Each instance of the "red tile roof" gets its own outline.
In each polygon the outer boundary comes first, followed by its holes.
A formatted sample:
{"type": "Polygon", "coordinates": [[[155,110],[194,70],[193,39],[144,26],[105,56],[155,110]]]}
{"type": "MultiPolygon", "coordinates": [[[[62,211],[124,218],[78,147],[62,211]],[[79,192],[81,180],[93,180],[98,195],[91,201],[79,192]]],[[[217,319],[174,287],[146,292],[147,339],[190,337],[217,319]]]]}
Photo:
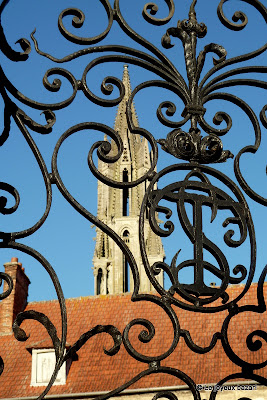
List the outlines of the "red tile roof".
{"type": "MultiPolygon", "coordinates": [[[[68,332],[67,339],[68,345],[74,344],[82,334],[97,325],[111,324],[118,328],[121,333],[129,322],[136,318],[146,318],[155,325],[155,337],[148,343],[141,343],[138,339],[138,335],[145,328],[135,325],[130,332],[130,338],[136,350],[148,355],[159,355],[168,349],[173,339],[173,329],[170,321],[162,309],[158,306],[148,301],[132,302],[130,294],[123,294],[67,299],[66,303],[68,316],[68,332]]],[[[118,353],[112,357],[105,354],[103,350],[103,345],[108,349],[113,346],[113,341],[108,334],[103,333],[92,337],[78,352],[78,360],[72,362],[67,378],[67,384],[53,387],[48,394],[92,392],[111,390],[123,384],[147,368],[147,364],[137,361],[128,354],[122,344],[118,353]]],[[[0,398],[7,398],[33,396],[37,396],[43,391],[45,387],[31,387],[31,348],[43,348],[52,347],[50,339],[44,327],[33,319],[22,322],[22,327],[30,337],[26,342],[18,342],[12,333],[0,336],[0,354],[4,361],[5,365],[3,373],[0,378],[0,398]]],[[[224,353],[221,342],[218,341],[214,349],[203,355],[192,352],[186,345],[182,336],[175,350],[167,359],[162,361],[161,365],[177,368],[190,376],[197,383],[214,383],[233,372],[240,372],[240,368],[232,363],[224,353]]],[[[254,352],[249,351],[246,346],[247,335],[256,329],[262,329],[266,331],[266,313],[261,314],[249,312],[244,312],[233,318],[229,327],[230,343],[241,358],[255,362],[266,360],[267,343],[263,342],[262,348],[258,351],[254,352]]],[[[220,332],[223,321],[227,315],[227,311],[214,314],[193,313],[173,307],[179,318],[180,328],[189,330],[193,341],[200,346],[208,346],[215,331],[220,332]]],[[[56,327],[59,337],[61,332],[60,308],[57,301],[30,302],[25,310],[35,310],[46,314],[56,327]]],[[[161,387],[183,385],[184,383],[176,378],[165,374],[153,374],[133,384],[130,388],[161,387]]],[[[254,283],[239,304],[257,304],[256,291],[257,287],[254,283]]],[[[229,295],[234,295],[241,289],[232,285],[229,295]]],[[[267,368],[257,371],[258,374],[267,378],[267,368]]],[[[267,284],[264,284],[264,291],[267,295],[267,284]]]]}

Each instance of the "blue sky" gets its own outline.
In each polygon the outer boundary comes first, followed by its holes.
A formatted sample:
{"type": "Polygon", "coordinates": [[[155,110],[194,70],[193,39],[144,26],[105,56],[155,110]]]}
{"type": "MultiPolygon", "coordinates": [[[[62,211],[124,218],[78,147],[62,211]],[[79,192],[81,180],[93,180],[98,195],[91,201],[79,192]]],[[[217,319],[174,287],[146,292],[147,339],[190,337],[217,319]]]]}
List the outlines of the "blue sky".
{"type": "MultiPolygon", "coordinates": [[[[64,8],[75,7],[83,10],[86,17],[84,25],[79,31],[79,36],[94,36],[102,32],[107,26],[107,18],[100,1],[67,1],[11,0],[2,15],[2,24],[8,41],[13,48],[19,50],[18,39],[24,37],[31,42],[32,50],[27,61],[14,63],[1,54],[1,62],[4,72],[15,87],[26,96],[36,101],[54,103],[67,98],[71,93],[71,85],[62,77],[62,87],[58,93],[52,93],[43,88],[42,79],[48,68],[61,67],[72,72],[76,79],[81,79],[85,66],[99,54],[86,55],[68,63],[58,64],[37,54],[29,35],[35,30],[40,49],[59,58],[85,47],[68,42],[58,31],[57,22],[58,16],[64,8]]],[[[19,241],[37,250],[51,263],[59,278],[66,298],[93,294],[92,260],[94,248],[95,231],[91,224],[76,212],[53,184],[53,198],[51,211],[44,225],[34,234],[19,241]]],[[[13,215],[0,215],[1,230],[16,231],[30,227],[40,218],[45,208],[45,188],[40,171],[32,153],[16,125],[12,122],[9,138],[0,149],[1,181],[11,183],[19,192],[22,200],[18,209],[13,215]]],[[[225,47],[230,57],[254,50],[263,45],[266,37],[266,23],[258,11],[244,1],[228,1],[224,7],[226,15],[230,18],[234,12],[240,9],[249,15],[248,25],[241,31],[233,32],[220,23],[216,11],[219,0],[199,0],[196,9],[199,22],[205,22],[208,27],[208,35],[198,41],[198,53],[207,44],[213,42],[225,47]]],[[[74,135],[63,144],[59,156],[59,171],[66,186],[73,196],[86,208],[95,215],[97,202],[96,194],[97,180],[91,173],[87,164],[88,151],[94,142],[103,138],[102,132],[85,131],[74,135]]],[[[51,134],[45,135],[30,131],[50,171],[54,146],[61,135],[70,127],[80,122],[91,121],[100,122],[112,127],[116,113],[116,107],[103,108],[94,104],[79,92],[72,104],[66,108],[55,112],[57,119],[51,134]]],[[[151,25],[142,18],[142,10],[146,1],[120,0],[121,10],[128,24],[167,55],[186,80],[182,45],[178,38],[173,38],[174,47],[168,51],[162,48],[161,39],[167,28],[176,26],[178,20],[187,18],[191,0],[175,0],[176,7],[174,16],[168,24],[158,27],[151,25]]],[[[168,100],[175,102],[177,110],[172,120],[180,120],[183,107],[182,101],[168,90],[150,88],[137,94],[135,101],[140,126],[150,131],[157,139],[164,138],[170,130],[159,122],[156,115],[157,106],[163,101],[168,100]]],[[[220,100],[215,100],[207,104],[207,121],[211,124],[215,113],[222,110],[229,113],[233,120],[233,127],[222,139],[225,150],[230,150],[235,156],[244,145],[254,143],[255,135],[248,117],[234,105],[220,100]]],[[[22,262],[31,281],[29,300],[42,300],[56,298],[52,282],[44,268],[29,256],[11,249],[1,249],[0,258],[1,265],[15,256],[22,262]]],[[[256,155],[244,155],[241,161],[241,171],[252,188],[267,198],[266,181],[266,129],[262,126],[262,143],[256,155]]],[[[266,251],[266,226],[267,216],[265,208],[246,197],[253,217],[258,245],[258,252],[255,281],[267,261],[266,251]]],[[[249,264],[249,248],[247,242],[242,248],[230,249],[223,245],[222,216],[215,222],[204,227],[213,239],[215,233],[231,262],[232,268],[238,263],[249,264]]],[[[94,94],[105,97],[100,90],[101,81],[107,76],[122,77],[123,63],[112,62],[97,66],[88,73],[87,82],[94,94]]],[[[243,98],[254,110],[257,116],[266,103],[266,94],[259,88],[234,87],[226,90],[243,98]]],[[[174,235],[164,242],[168,262],[181,247],[181,257],[192,258],[192,247],[185,236],[177,229],[174,235]]],[[[100,44],[122,44],[149,52],[126,36],[114,21],[111,31],[100,44]]],[[[158,79],[156,75],[139,67],[129,65],[132,88],[145,80],[158,79]]],[[[158,171],[168,165],[176,163],[176,159],[160,150],[159,155],[158,171]]],[[[41,124],[45,120],[38,110],[33,110],[15,100],[19,107],[41,124]]],[[[233,170],[233,159],[224,164],[212,166],[222,171],[236,182],[233,170]]],[[[266,65],[266,52],[254,60],[249,61],[246,65],[266,65]]],[[[168,12],[165,1],[159,0],[159,16],[164,17],[168,12]]],[[[205,66],[205,72],[212,67],[212,57],[208,54],[205,66]]],[[[73,33],[78,30],[71,26],[71,17],[66,17],[66,25],[73,33]]],[[[115,88],[111,97],[115,98],[118,94],[115,88]]],[[[3,102],[0,97],[1,114],[3,112],[3,102]]],[[[11,206],[13,201],[11,195],[8,199],[11,206]]],[[[259,80],[264,77],[255,75],[259,80]]]]}

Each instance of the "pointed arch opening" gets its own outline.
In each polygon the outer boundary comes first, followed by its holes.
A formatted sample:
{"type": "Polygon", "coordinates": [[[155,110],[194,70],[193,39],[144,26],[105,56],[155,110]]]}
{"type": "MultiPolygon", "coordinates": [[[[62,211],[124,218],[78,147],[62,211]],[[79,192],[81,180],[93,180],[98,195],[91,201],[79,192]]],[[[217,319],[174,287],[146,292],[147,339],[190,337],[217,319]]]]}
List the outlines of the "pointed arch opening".
{"type": "MultiPolygon", "coordinates": [[[[129,191],[128,187],[124,187],[126,188],[123,188],[123,192],[122,207],[122,215],[125,216],[129,216],[129,191]]],[[[129,182],[128,170],[125,168],[123,171],[123,182],[129,182]]]]}
{"type": "Polygon", "coordinates": [[[101,289],[103,274],[103,272],[101,268],[98,269],[97,278],[97,286],[96,284],[97,293],[96,293],[97,295],[101,294],[101,289]]]}
{"type": "Polygon", "coordinates": [[[103,234],[102,241],[101,256],[101,257],[105,257],[105,239],[103,234]]]}
{"type": "Polygon", "coordinates": [[[106,294],[109,294],[109,265],[111,264],[108,264],[107,272],[106,281],[106,294]]]}
{"type": "MultiPolygon", "coordinates": [[[[123,291],[124,293],[129,292],[130,288],[130,268],[127,260],[125,255],[123,253],[123,291]]],[[[124,241],[128,246],[130,242],[130,234],[128,230],[124,230],[124,231],[122,236],[124,241]]]]}

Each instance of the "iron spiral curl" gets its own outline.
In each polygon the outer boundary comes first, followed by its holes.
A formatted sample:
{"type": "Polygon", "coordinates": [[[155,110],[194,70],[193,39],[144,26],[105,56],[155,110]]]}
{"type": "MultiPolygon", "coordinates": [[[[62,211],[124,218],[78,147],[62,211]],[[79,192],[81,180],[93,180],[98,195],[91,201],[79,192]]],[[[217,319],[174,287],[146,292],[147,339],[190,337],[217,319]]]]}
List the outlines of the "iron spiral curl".
{"type": "MultiPolygon", "coordinates": [[[[218,388],[224,383],[233,379],[248,377],[262,384],[267,384],[267,380],[253,371],[267,366],[266,360],[260,363],[249,363],[239,357],[229,343],[228,334],[230,322],[239,314],[248,312],[261,313],[267,312],[262,289],[267,269],[263,271],[258,284],[258,305],[242,306],[237,305],[249,289],[254,275],[256,260],[256,245],[252,218],[245,198],[238,186],[225,175],[203,164],[227,162],[233,155],[230,150],[224,150],[222,137],[230,132],[233,125],[232,116],[222,110],[215,113],[212,126],[205,120],[208,107],[213,100],[221,100],[237,107],[247,116],[254,131],[255,141],[241,148],[234,159],[234,170],[237,181],[245,193],[254,201],[266,206],[267,200],[249,186],[241,171],[240,160],[245,153],[256,154],[261,144],[261,124],[267,129],[266,105],[262,105],[259,117],[242,98],[221,90],[249,85],[266,91],[267,85],[264,80],[250,79],[251,73],[264,75],[267,71],[265,66],[247,66],[231,69],[233,65],[252,60],[267,50],[266,44],[253,51],[227,59],[227,51],[221,44],[209,43],[196,55],[197,41],[207,34],[207,26],[197,21],[197,0],[192,0],[187,19],[179,20],[176,27],[168,27],[160,42],[165,49],[172,49],[174,39],[178,39],[183,46],[187,80],[165,54],[130,26],[120,7],[120,0],[115,0],[113,7],[108,0],[100,0],[108,20],[107,25],[99,35],[88,37],[79,36],[69,31],[64,23],[68,17],[72,17],[72,25],[76,33],[84,24],[86,12],[76,8],[69,8],[62,11],[58,18],[58,30],[66,40],[76,45],[87,46],[61,58],[56,57],[41,50],[37,41],[38,29],[33,31],[31,36],[36,54],[58,64],[64,63],[64,68],[54,67],[48,69],[43,77],[43,86],[52,95],[62,90],[62,83],[66,82],[73,89],[70,96],[56,103],[43,103],[27,97],[14,86],[1,67],[0,72],[1,85],[0,92],[4,102],[4,127],[0,137],[0,147],[8,140],[12,119],[16,123],[30,148],[40,169],[46,190],[46,209],[40,219],[32,226],[16,232],[0,232],[0,248],[13,248],[28,254],[39,262],[49,274],[56,290],[61,310],[62,328],[62,338],[58,338],[54,324],[44,315],[32,310],[18,315],[13,326],[14,334],[17,340],[27,340],[27,335],[19,326],[25,319],[35,319],[45,327],[52,340],[57,360],[55,370],[47,387],[39,397],[40,400],[48,393],[63,362],[74,354],[94,335],[107,332],[115,342],[112,348],[103,350],[110,356],[115,355],[123,345],[130,356],[149,366],[122,386],[97,398],[103,400],[119,393],[144,377],[156,373],[172,375],[187,384],[195,400],[200,400],[200,394],[194,381],[183,372],[177,369],[160,365],[177,347],[181,336],[194,353],[209,353],[220,340],[228,358],[243,371],[227,376],[218,383],[218,388]],[[134,281],[133,301],[149,301],[162,309],[172,323],[173,340],[169,350],[157,356],[147,356],[137,351],[131,343],[129,333],[133,326],[141,326],[146,329],[139,334],[139,340],[145,344],[153,340],[155,329],[151,321],[140,317],[129,322],[122,333],[113,325],[97,325],[83,334],[64,355],[67,330],[66,308],[63,294],[57,275],[47,260],[35,250],[16,240],[32,236],[44,224],[50,212],[52,197],[51,184],[55,184],[66,201],[81,215],[111,237],[120,248],[129,263],[134,281]],[[151,148],[151,168],[142,176],[131,182],[122,182],[109,179],[99,171],[94,161],[94,153],[103,163],[114,163],[122,157],[123,145],[120,135],[106,124],[91,121],[72,126],[58,138],[52,157],[52,173],[48,173],[48,168],[28,128],[40,134],[51,134],[56,123],[56,111],[66,108],[73,103],[79,93],[91,102],[104,107],[113,107],[119,104],[125,96],[125,87],[119,77],[107,75],[102,82],[100,88],[103,95],[108,96],[118,90],[118,97],[111,99],[99,97],[93,93],[87,80],[88,73],[99,65],[107,65],[112,62],[132,64],[152,73],[158,78],[143,82],[134,89],[127,104],[126,114],[131,134],[146,138],[151,148]],[[58,153],[62,145],[70,136],[84,130],[96,130],[107,135],[113,141],[97,140],[88,151],[88,167],[95,177],[107,185],[117,188],[134,187],[147,180],[151,181],[141,207],[139,227],[140,249],[145,270],[158,295],[139,294],[140,280],[137,261],[131,251],[118,234],[81,205],[67,189],[58,170],[58,153]],[[147,210],[149,211],[149,223],[156,235],[167,237],[174,233],[176,228],[171,219],[173,210],[159,204],[162,199],[175,203],[181,226],[195,248],[195,257],[176,265],[181,250],[175,251],[170,266],[163,261],[149,265],[144,238],[144,223],[147,210]],[[177,108],[173,101],[167,100],[160,103],[155,114],[162,125],[171,129],[164,138],[156,140],[151,132],[134,124],[131,111],[136,96],[151,87],[164,88],[182,100],[184,107],[179,121],[172,120],[177,108]],[[223,238],[227,247],[236,248],[242,245],[248,238],[250,243],[250,268],[238,264],[231,270],[223,252],[203,233],[200,215],[202,205],[211,208],[211,223],[215,219],[219,210],[229,210],[233,214],[224,220],[223,225],[227,230],[223,238]],[[191,312],[214,313],[224,310],[229,311],[221,330],[214,333],[208,346],[202,347],[195,344],[189,332],[180,326],[175,306],[191,312]],[[139,49],[118,45],[98,44],[107,37],[115,24],[137,45],[139,49]],[[158,142],[163,151],[188,163],[171,165],[156,174],[155,169],[158,159],[158,142]],[[96,57],[86,65],[79,80],[67,69],[67,63],[84,56],[96,57]],[[178,172],[184,170],[187,174],[184,180],[173,182],[162,189],[155,188],[162,177],[174,171],[178,172]],[[195,282],[190,285],[181,284],[178,277],[179,271],[189,266],[195,267],[195,282]],[[15,101],[19,102],[36,110],[41,110],[45,120],[44,125],[33,120],[15,101]],[[214,274],[222,282],[219,288],[209,288],[204,283],[202,274],[204,269],[214,274]],[[246,280],[244,288],[235,299],[229,299],[227,292],[229,284],[238,284],[246,280]],[[162,269],[171,280],[171,288],[167,291],[159,283],[156,278],[162,269]],[[195,226],[190,222],[185,209],[186,201],[195,208],[195,226]],[[218,268],[203,259],[203,249],[210,252],[218,262],[218,268]],[[217,179],[231,191],[231,196],[210,182],[208,176],[217,179]],[[213,67],[203,74],[210,53],[214,53],[213,67]],[[163,214],[167,220],[162,228],[159,223],[158,214],[163,214]],[[187,189],[204,192],[195,196],[185,193],[187,189]],[[237,239],[234,230],[227,226],[234,226],[240,232],[237,239]],[[191,123],[190,129],[181,128],[191,123]],[[238,77],[245,74],[248,78],[238,77]]],[[[7,41],[2,24],[2,13],[9,1],[5,0],[0,5],[0,50],[11,61],[24,62],[30,58],[33,48],[27,38],[17,39],[22,51],[15,51],[7,41]]],[[[161,26],[170,22],[175,14],[175,0],[164,0],[169,14],[163,18],[157,18],[158,5],[151,2],[144,6],[142,14],[147,23],[157,26],[161,26]]],[[[225,27],[234,31],[240,31],[246,28],[249,18],[243,11],[235,11],[230,22],[224,11],[224,5],[229,0],[220,0],[217,11],[218,18],[225,27]]],[[[20,201],[19,192],[11,185],[1,181],[0,189],[12,196],[16,204],[8,208],[6,196],[0,196],[0,213],[4,215],[13,214],[17,211],[20,201]]],[[[249,351],[259,351],[267,338],[265,330],[256,329],[247,336],[246,344],[249,351]]],[[[240,0],[255,8],[267,23],[267,8],[258,0],[240,0]]],[[[0,278],[7,282],[8,288],[0,297],[6,298],[12,291],[12,279],[6,274],[1,273],[0,278]]],[[[180,399],[173,392],[168,391],[155,394],[153,400],[167,398],[171,400],[180,399]]],[[[210,394],[210,400],[215,400],[219,389],[210,394]]],[[[0,358],[0,373],[4,367],[4,361],[0,358]]]]}

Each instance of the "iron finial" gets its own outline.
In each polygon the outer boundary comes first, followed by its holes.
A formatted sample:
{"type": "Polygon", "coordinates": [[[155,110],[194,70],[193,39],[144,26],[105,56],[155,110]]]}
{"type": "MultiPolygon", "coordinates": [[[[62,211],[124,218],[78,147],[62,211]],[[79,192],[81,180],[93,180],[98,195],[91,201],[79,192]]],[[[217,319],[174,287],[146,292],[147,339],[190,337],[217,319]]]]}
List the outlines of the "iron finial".
{"type": "Polygon", "coordinates": [[[196,13],[195,8],[197,1],[198,0],[193,0],[193,1],[190,7],[189,14],[189,20],[193,20],[192,19],[196,20],[196,13]]]}

